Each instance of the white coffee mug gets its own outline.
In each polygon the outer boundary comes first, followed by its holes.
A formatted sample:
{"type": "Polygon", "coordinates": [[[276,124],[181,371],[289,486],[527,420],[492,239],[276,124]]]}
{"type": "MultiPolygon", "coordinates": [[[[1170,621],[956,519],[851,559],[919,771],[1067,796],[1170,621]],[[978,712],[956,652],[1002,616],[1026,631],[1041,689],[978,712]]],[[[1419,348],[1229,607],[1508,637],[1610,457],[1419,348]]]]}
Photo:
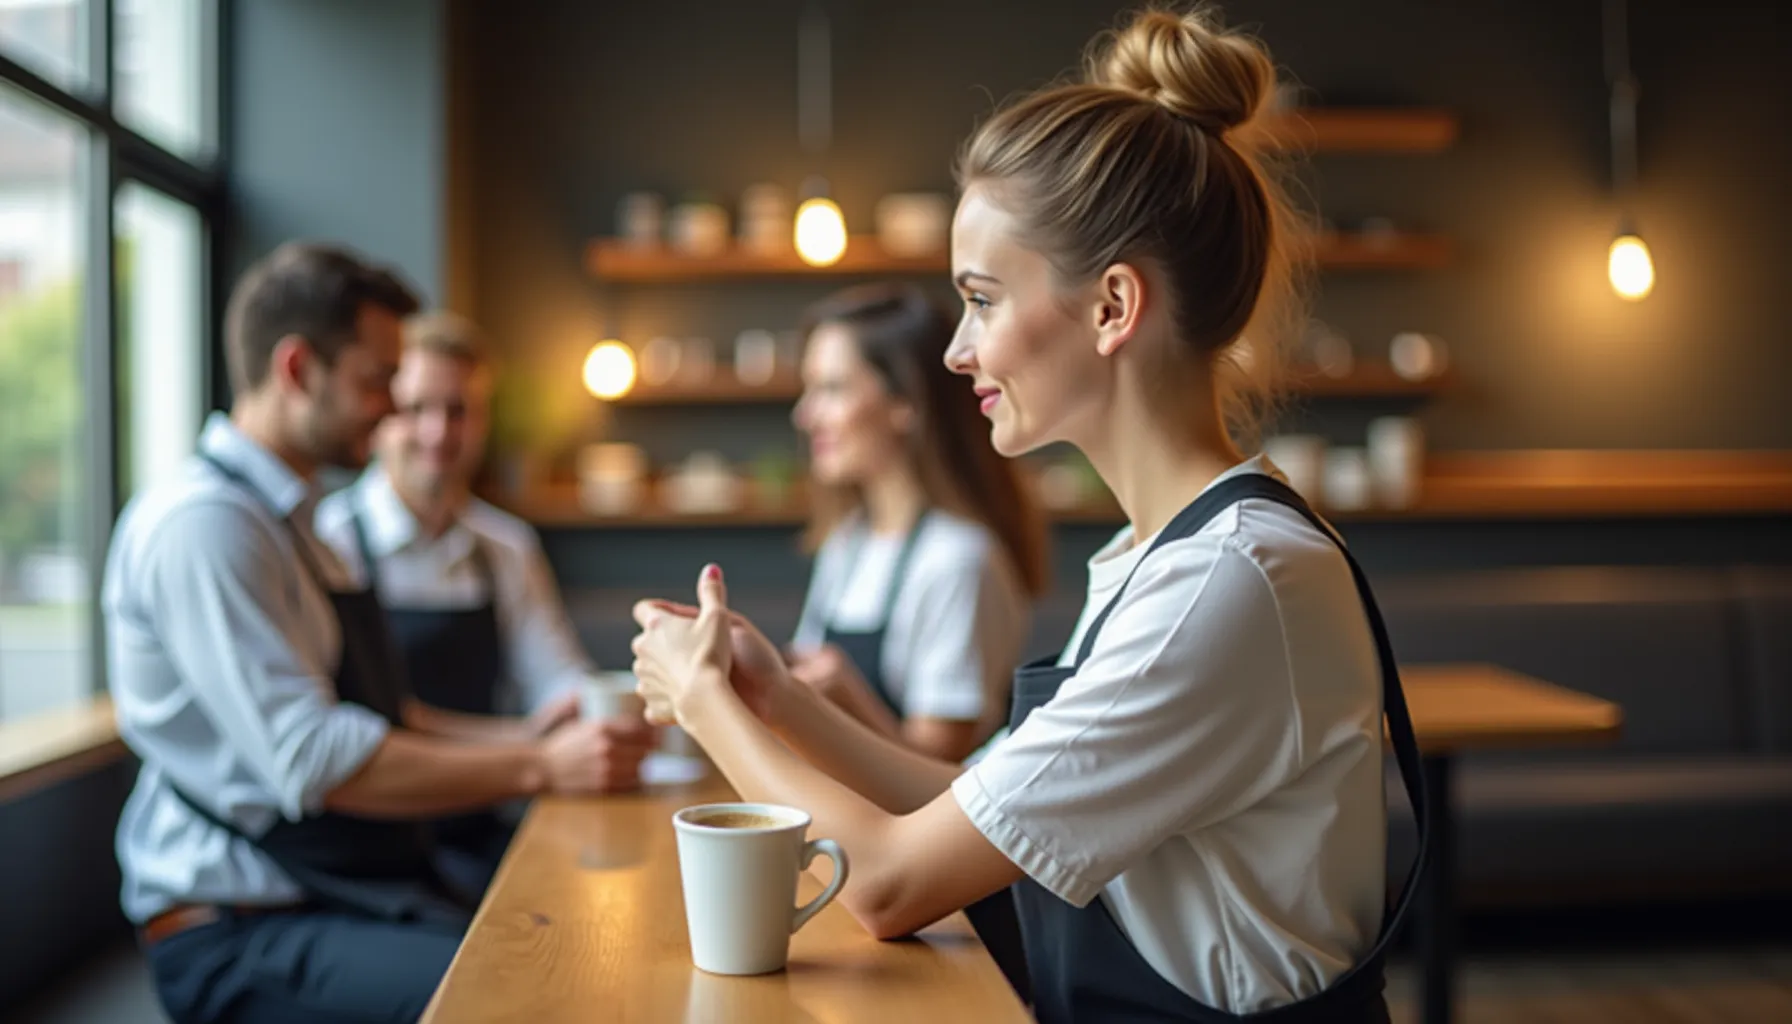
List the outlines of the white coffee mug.
{"type": "Polygon", "coordinates": [[[636,691],[636,680],[631,672],[600,672],[586,680],[580,691],[580,718],[586,720],[602,720],[620,718],[641,718],[645,712],[645,702],[636,691]]]}
{"type": "Polygon", "coordinates": [[[812,817],[799,809],[770,804],[734,803],[702,805],[683,809],[673,816],[693,963],[702,971],[727,975],[754,975],[782,970],[787,964],[790,937],[839,894],[848,876],[848,858],[832,839],[805,840],[812,817]],[[795,905],[798,876],[819,853],[828,856],[834,863],[833,877],[820,895],[801,907],[795,905]],[[725,827],[717,822],[721,815],[755,816],[766,820],[758,827],[725,827]]]}

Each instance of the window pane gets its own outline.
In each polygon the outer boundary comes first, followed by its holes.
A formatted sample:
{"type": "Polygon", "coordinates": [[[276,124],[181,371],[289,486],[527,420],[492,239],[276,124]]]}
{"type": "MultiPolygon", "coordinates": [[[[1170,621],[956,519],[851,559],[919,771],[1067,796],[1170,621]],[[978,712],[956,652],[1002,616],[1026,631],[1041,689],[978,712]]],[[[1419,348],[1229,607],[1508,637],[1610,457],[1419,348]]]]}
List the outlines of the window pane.
{"type": "Polygon", "coordinates": [[[83,375],[83,129],[8,88],[0,85],[0,716],[10,717],[65,705],[84,698],[89,690],[89,565],[83,375]]]}
{"type": "Polygon", "coordinates": [[[85,85],[87,77],[87,29],[88,7],[86,0],[0,0],[0,51],[51,81],[70,89],[85,85]]]}
{"type": "Polygon", "coordinates": [[[128,497],[165,478],[192,452],[206,403],[202,393],[204,351],[201,220],[195,209],[143,185],[128,182],[119,192],[116,207],[117,257],[117,421],[121,495],[128,497]]]}
{"type": "Polygon", "coordinates": [[[206,153],[211,142],[208,87],[210,79],[210,47],[206,44],[213,7],[211,0],[115,0],[115,112],[121,122],[175,152],[190,157],[206,153]]]}

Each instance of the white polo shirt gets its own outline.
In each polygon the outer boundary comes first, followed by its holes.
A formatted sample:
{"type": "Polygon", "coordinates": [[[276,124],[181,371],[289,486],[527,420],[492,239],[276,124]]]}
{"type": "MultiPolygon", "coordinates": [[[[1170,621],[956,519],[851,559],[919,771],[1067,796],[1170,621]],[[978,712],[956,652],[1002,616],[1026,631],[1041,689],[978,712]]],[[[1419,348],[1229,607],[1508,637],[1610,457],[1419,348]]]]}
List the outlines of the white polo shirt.
{"type": "MultiPolygon", "coordinates": [[[[1031,602],[999,541],[981,523],[936,509],[921,525],[907,568],[891,607],[882,661],[885,682],[905,716],[982,721],[992,727],[1006,718],[1011,677],[1030,628],[1031,602]]],[[[906,535],[872,535],[861,517],[853,516],[834,529],[819,551],[793,644],[800,650],[820,647],[826,628],[856,631],[878,628],[906,535]]]]}
{"type": "MultiPolygon", "coordinates": [[[[1384,911],[1386,834],[1380,670],[1370,629],[1342,552],[1296,511],[1254,498],[1225,510],[1196,535],[1169,543],[1146,559],[1096,639],[1090,658],[1050,701],[956,781],[952,792],[974,825],[1034,880],[1079,908],[1100,895],[1146,962],[1200,1003],[1237,1014],[1256,1012],[1318,994],[1371,948],[1384,911]]],[[[1091,558],[1088,603],[1059,664],[1070,665],[1090,620],[1115,594],[1150,542],[1133,545],[1128,529],[1091,558]]],[[[1280,476],[1261,456],[1235,467],[1219,479],[1251,471],[1280,476]]]]}

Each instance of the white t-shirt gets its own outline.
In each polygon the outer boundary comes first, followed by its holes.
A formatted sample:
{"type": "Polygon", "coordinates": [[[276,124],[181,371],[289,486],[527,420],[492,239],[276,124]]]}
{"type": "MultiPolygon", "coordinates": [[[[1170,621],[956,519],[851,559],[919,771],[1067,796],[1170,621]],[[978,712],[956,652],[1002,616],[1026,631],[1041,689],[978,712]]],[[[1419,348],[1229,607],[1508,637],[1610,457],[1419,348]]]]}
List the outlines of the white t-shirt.
{"type": "MultiPolygon", "coordinates": [[[[1204,1005],[1235,1013],[1256,1012],[1318,994],[1372,947],[1384,910],[1386,829],[1379,664],[1368,622],[1341,551],[1296,512],[1273,502],[1248,499],[1224,511],[1196,535],[1169,543],[1144,561],[1075,677],[953,784],[954,796],[975,826],[1034,880],[1079,908],[1100,895],[1143,957],[1159,974],[1204,1005]]],[[[1088,604],[1059,664],[1070,665],[1091,619],[1109,602],[1147,547],[1124,531],[1091,559],[1088,604]]],[[[1276,470],[1259,456],[1220,476],[1276,470]]]]}
{"type": "MultiPolygon", "coordinates": [[[[924,521],[890,610],[882,663],[885,683],[906,717],[927,717],[994,724],[1006,719],[1010,683],[1030,626],[1030,601],[999,542],[982,524],[936,509],[924,521]]],[[[819,648],[828,627],[851,632],[879,628],[892,578],[907,535],[873,535],[856,515],[831,532],[818,553],[793,645],[799,649],[819,648]]]]}

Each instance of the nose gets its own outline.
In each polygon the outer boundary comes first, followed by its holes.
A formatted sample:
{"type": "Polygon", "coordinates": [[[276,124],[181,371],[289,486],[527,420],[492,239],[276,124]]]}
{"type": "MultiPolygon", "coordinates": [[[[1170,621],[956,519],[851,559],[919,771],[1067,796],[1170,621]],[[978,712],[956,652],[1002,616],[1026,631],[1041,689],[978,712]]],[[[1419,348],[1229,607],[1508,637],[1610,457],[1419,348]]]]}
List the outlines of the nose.
{"type": "Polygon", "coordinates": [[[966,326],[968,318],[960,322],[951,342],[944,353],[944,363],[949,371],[963,375],[973,374],[976,368],[974,347],[969,338],[966,326]]]}

